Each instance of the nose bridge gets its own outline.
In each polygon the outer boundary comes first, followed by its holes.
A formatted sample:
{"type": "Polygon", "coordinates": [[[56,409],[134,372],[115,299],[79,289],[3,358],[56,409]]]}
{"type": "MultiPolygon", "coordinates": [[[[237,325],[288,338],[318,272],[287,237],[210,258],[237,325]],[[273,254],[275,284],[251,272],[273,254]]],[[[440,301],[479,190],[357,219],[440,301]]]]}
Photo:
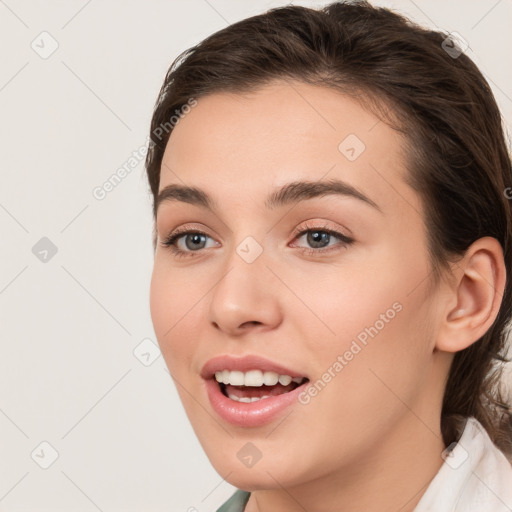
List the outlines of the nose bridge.
{"type": "Polygon", "coordinates": [[[253,323],[272,325],[279,321],[280,311],[278,296],[270,280],[276,279],[266,265],[268,261],[267,254],[262,244],[252,236],[247,236],[240,242],[232,247],[227,257],[222,276],[214,288],[211,298],[210,307],[210,320],[223,330],[234,332],[244,324],[253,323]]]}

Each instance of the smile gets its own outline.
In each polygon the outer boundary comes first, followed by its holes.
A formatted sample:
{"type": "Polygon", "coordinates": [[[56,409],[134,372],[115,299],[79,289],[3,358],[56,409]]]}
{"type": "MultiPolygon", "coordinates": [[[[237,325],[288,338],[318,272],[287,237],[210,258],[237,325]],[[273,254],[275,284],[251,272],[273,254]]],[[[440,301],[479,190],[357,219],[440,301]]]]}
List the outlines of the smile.
{"type": "Polygon", "coordinates": [[[271,371],[264,371],[255,369],[246,372],[238,371],[224,370],[215,372],[215,380],[219,383],[221,392],[227,397],[234,401],[239,402],[250,403],[269,398],[289,392],[293,390],[308,380],[306,377],[292,377],[285,374],[281,374],[271,371]]]}
{"type": "Polygon", "coordinates": [[[234,426],[247,427],[259,427],[279,419],[285,410],[297,403],[300,394],[311,381],[304,370],[297,370],[284,366],[276,360],[272,361],[258,354],[235,355],[225,354],[210,359],[203,365],[200,374],[203,380],[208,401],[218,417],[234,426]]]}

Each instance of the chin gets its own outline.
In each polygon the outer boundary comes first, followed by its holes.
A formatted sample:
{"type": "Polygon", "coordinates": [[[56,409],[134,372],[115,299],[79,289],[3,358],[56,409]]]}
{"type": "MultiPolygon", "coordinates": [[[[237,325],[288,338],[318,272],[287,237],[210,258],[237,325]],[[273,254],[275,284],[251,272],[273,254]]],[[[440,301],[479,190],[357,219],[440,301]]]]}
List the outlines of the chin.
{"type": "MultiPolygon", "coordinates": [[[[271,471],[268,473],[264,470],[260,470],[259,472],[255,472],[255,468],[242,470],[238,469],[233,471],[226,479],[227,482],[239,489],[252,492],[258,490],[267,490],[287,488],[297,485],[289,479],[289,475],[285,476],[283,472],[276,474],[271,471]]],[[[221,476],[227,473],[219,473],[221,476]]]]}
{"type": "MultiPolygon", "coordinates": [[[[226,453],[231,452],[231,449],[225,450],[216,449],[214,453],[206,451],[207,456],[216,472],[229,483],[237,488],[249,491],[268,489],[279,489],[283,487],[293,487],[305,482],[308,477],[305,473],[304,468],[298,467],[296,458],[290,457],[285,459],[287,465],[283,465],[283,459],[279,454],[279,449],[275,448],[274,455],[264,456],[252,465],[247,466],[237,458],[236,454],[232,457],[226,457],[226,453]]],[[[238,444],[243,447],[246,442],[237,443],[237,451],[240,450],[238,444]]]]}

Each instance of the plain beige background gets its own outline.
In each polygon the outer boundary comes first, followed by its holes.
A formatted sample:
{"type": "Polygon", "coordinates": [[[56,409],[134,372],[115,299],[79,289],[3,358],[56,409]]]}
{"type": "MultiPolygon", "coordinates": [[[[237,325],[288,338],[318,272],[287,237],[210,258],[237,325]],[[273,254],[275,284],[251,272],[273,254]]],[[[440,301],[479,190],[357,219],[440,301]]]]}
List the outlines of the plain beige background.
{"type": "MultiPolygon", "coordinates": [[[[152,265],[151,202],[140,156],[148,135],[151,112],[166,70],[176,55],[227,24],[287,3],[319,6],[328,2],[300,2],[241,0],[142,1],[100,0],[47,1],[0,0],[0,168],[1,176],[0,199],[0,511],[70,511],[212,511],[232,493],[233,488],[214,471],[193,434],[156,344],[149,313],[149,283],[152,265]],[[119,184],[99,199],[98,188],[123,165],[130,170],[119,184]]],[[[454,1],[399,0],[377,3],[395,8],[426,25],[461,34],[470,45],[467,51],[487,76],[506,120],[512,120],[512,68],[510,64],[512,3],[507,0],[454,1]]]]}

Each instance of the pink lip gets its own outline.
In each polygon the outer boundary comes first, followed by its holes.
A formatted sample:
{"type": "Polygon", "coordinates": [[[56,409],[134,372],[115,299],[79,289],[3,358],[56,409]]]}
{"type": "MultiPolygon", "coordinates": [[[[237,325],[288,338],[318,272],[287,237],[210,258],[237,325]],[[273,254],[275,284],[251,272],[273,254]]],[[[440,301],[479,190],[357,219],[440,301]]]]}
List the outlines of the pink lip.
{"type": "Polygon", "coordinates": [[[249,403],[237,402],[224,395],[221,390],[219,383],[214,379],[207,379],[206,384],[207,394],[212,407],[221,418],[235,426],[246,427],[256,427],[261,426],[272,421],[283,411],[294,403],[298,401],[298,396],[305,388],[310,383],[307,381],[293,390],[283,394],[249,403]]]}
{"type": "Polygon", "coordinates": [[[230,356],[220,356],[209,360],[202,368],[201,375],[205,380],[207,394],[212,407],[219,416],[232,425],[244,427],[258,427],[270,422],[289,406],[298,401],[298,396],[305,388],[309,384],[309,380],[305,382],[293,390],[283,394],[259,400],[251,403],[237,402],[225,396],[222,392],[219,384],[214,377],[215,372],[227,369],[231,370],[246,371],[257,369],[264,371],[272,371],[282,375],[288,375],[292,377],[306,377],[306,375],[297,372],[259,356],[251,355],[237,358],[230,356]]]}
{"type": "Polygon", "coordinates": [[[236,358],[228,354],[223,356],[218,356],[209,360],[203,367],[201,371],[201,377],[208,379],[212,378],[217,371],[230,370],[236,370],[244,372],[257,369],[264,371],[272,371],[281,375],[288,375],[292,377],[307,377],[307,375],[300,373],[257,355],[248,355],[236,358]]]}

